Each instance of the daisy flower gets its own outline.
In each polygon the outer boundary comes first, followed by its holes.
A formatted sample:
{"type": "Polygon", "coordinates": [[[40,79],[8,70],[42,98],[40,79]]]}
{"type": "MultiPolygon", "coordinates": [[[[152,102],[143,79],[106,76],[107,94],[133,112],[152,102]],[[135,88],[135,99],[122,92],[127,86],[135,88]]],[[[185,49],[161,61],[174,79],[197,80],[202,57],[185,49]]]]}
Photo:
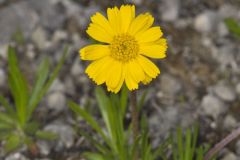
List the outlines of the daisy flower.
{"type": "Polygon", "coordinates": [[[98,85],[104,84],[105,83],[109,91],[116,93],[120,90],[123,84],[125,83],[129,90],[133,90],[138,89],[139,83],[147,84],[160,73],[159,69],[154,63],[149,60],[149,58],[160,59],[166,57],[167,42],[165,38],[161,38],[163,34],[159,26],[153,27],[154,18],[148,13],[146,13],[135,16],[135,5],[122,5],[120,8],[116,7],[107,9],[107,18],[100,13],[97,13],[91,17],[91,22],[87,30],[87,34],[94,39],[101,43],[89,45],[80,50],[80,56],[82,60],[88,60],[92,62],[85,71],[92,80],[98,85]]]}

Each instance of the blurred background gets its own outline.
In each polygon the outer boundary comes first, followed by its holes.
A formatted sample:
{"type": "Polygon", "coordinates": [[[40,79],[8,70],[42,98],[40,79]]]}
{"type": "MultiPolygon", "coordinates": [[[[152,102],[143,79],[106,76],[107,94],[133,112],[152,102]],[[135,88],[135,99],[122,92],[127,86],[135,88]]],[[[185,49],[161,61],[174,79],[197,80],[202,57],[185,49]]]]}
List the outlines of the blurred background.
{"type": "MultiPolygon", "coordinates": [[[[7,48],[9,44],[16,46],[18,59],[22,70],[30,82],[34,81],[33,76],[37,67],[43,58],[48,56],[53,66],[57,63],[66,44],[70,46],[71,50],[58,78],[37,110],[34,117],[42,123],[42,128],[60,134],[60,140],[49,142],[39,140],[37,143],[40,150],[39,160],[71,160],[78,157],[84,151],[91,149],[91,145],[80,136],[75,133],[72,114],[66,104],[67,99],[71,99],[83,106],[87,105],[94,115],[99,119],[94,93],[94,83],[83,73],[88,63],[79,60],[78,49],[91,42],[85,31],[90,21],[90,16],[98,11],[105,14],[107,7],[124,4],[135,4],[137,13],[150,12],[155,18],[155,25],[160,25],[168,41],[169,47],[167,54],[167,58],[156,62],[161,69],[161,75],[149,85],[140,87],[139,95],[148,90],[146,102],[142,110],[147,113],[151,139],[154,146],[158,146],[160,142],[179,126],[184,128],[192,126],[195,122],[200,125],[200,141],[214,144],[239,125],[240,117],[240,0],[131,0],[127,1],[106,0],[102,1],[94,0],[0,0],[0,93],[11,99],[7,82],[7,48]]],[[[236,140],[222,151],[222,160],[240,160],[240,140],[236,140]]],[[[29,159],[25,154],[25,149],[23,148],[17,152],[6,156],[5,160],[25,160],[29,159]]],[[[89,130],[83,121],[79,126],[89,130]]],[[[0,146],[0,160],[5,156],[2,151],[0,146]]]]}

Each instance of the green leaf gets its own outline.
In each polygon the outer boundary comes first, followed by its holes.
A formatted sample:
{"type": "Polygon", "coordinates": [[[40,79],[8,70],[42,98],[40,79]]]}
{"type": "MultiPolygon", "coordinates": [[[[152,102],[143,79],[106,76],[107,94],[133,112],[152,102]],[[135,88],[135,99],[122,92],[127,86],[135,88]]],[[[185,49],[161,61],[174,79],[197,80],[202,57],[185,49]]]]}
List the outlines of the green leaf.
{"type": "Polygon", "coordinates": [[[99,152],[100,151],[102,154],[106,155],[106,154],[110,155],[111,154],[111,150],[110,152],[109,150],[103,143],[103,145],[101,144],[96,140],[89,134],[84,131],[79,129],[78,132],[83,136],[91,143],[93,144],[93,146],[97,148],[99,152]]]}
{"type": "Polygon", "coordinates": [[[4,131],[8,131],[14,128],[13,125],[10,124],[2,121],[0,121],[0,132],[4,131]]]}
{"type": "Polygon", "coordinates": [[[111,160],[109,159],[108,159],[104,156],[100,154],[96,153],[87,152],[82,155],[88,160],[111,160]]]}
{"type": "Polygon", "coordinates": [[[33,122],[29,122],[25,125],[24,130],[24,132],[28,135],[34,135],[37,131],[39,128],[39,123],[35,121],[31,121],[33,122]]]}
{"type": "Polygon", "coordinates": [[[138,110],[141,111],[145,101],[146,97],[148,93],[148,90],[145,90],[142,95],[139,101],[138,102],[138,110]]]}
{"type": "Polygon", "coordinates": [[[184,160],[184,155],[183,140],[183,136],[182,129],[179,127],[177,130],[177,140],[178,150],[179,160],[184,160]]]}
{"type": "Polygon", "coordinates": [[[186,132],[186,136],[185,149],[184,147],[185,153],[185,160],[189,160],[191,155],[191,146],[192,136],[190,128],[189,130],[188,128],[186,132]]]}
{"type": "Polygon", "coordinates": [[[39,91],[37,103],[39,102],[46,93],[52,84],[53,82],[56,78],[66,58],[68,52],[68,48],[67,45],[64,49],[62,57],[61,56],[60,60],[57,65],[54,69],[49,79],[40,92],[39,91]]]}
{"type": "Polygon", "coordinates": [[[172,142],[172,137],[170,136],[153,152],[153,159],[155,159],[153,160],[158,159],[156,158],[160,156],[163,160],[167,160],[167,156],[165,154],[166,151],[171,144],[172,142]]]}
{"type": "Polygon", "coordinates": [[[97,87],[95,91],[96,96],[99,108],[100,108],[101,114],[103,118],[109,134],[110,134],[111,140],[113,137],[112,128],[110,127],[112,127],[111,123],[115,123],[111,121],[114,119],[114,115],[112,113],[110,105],[111,105],[110,100],[106,95],[102,88],[101,87],[97,87]]]}
{"type": "Polygon", "coordinates": [[[58,136],[58,135],[52,132],[48,131],[44,131],[38,130],[36,133],[36,137],[40,139],[49,140],[55,140],[58,136]]]}
{"type": "Polygon", "coordinates": [[[15,112],[13,108],[9,103],[4,97],[0,95],[0,102],[3,106],[8,114],[9,114],[13,117],[15,117],[15,112]]]}
{"type": "Polygon", "coordinates": [[[192,137],[193,135],[192,142],[192,148],[191,152],[190,159],[193,159],[194,155],[196,151],[197,146],[195,145],[197,145],[197,141],[199,128],[197,124],[195,124],[193,129],[193,133],[192,137]]]}
{"type": "Polygon", "coordinates": [[[239,38],[240,38],[240,23],[238,23],[235,19],[231,18],[226,18],[228,19],[224,19],[226,20],[224,21],[227,27],[231,33],[232,33],[239,38]]]}
{"type": "Polygon", "coordinates": [[[126,86],[127,85],[124,85],[121,91],[120,96],[120,105],[123,118],[124,117],[125,117],[126,110],[127,106],[128,96],[128,90],[126,86]]]}
{"type": "Polygon", "coordinates": [[[109,140],[108,139],[99,125],[96,121],[97,120],[94,120],[92,116],[89,114],[83,109],[75,103],[71,101],[70,102],[69,100],[68,105],[72,111],[76,112],[75,113],[83,118],[84,118],[85,121],[94,129],[98,132],[107,143],[109,143],[109,140]]]}
{"type": "Polygon", "coordinates": [[[12,34],[12,38],[17,44],[22,45],[26,42],[25,41],[24,35],[20,27],[17,27],[17,29],[13,35],[12,34]]]}
{"type": "Polygon", "coordinates": [[[8,51],[8,62],[9,76],[9,80],[8,80],[12,95],[13,95],[15,104],[16,105],[17,113],[19,120],[21,125],[24,125],[26,121],[27,116],[27,112],[26,108],[28,100],[28,86],[24,76],[23,75],[20,71],[19,68],[17,61],[16,54],[14,48],[13,48],[9,46],[8,51]]]}
{"type": "Polygon", "coordinates": [[[15,122],[14,119],[11,119],[13,118],[8,115],[8,114],[1,111],[0,112],[0,122],[4,122],[9,124],[14,125],[15,122]]]}
{"type": "Polygon", "coordinates": [[[7,151],[5,152],[9,152],[12,151],[16,149],[22,144],[21,137],[15,134],[10,134],[12,135],[9,135],[4,146],[4,149],[7,151]]]}
{"type": "Polygon", "coordinates": [[[37,78],[35,84],[31,93],[31,95],[28,105],[29,108],[28,109],[29,113],[28,111],[28,116],[30,119],[30,117],[32,113],[35,109],[37,105],[38,104],[40,99],[39,98],[41,97],[38,97],[48,77],[49,71],[49,63],[48,59],[44,59],[40,65],[37,73],[37,78]]]}

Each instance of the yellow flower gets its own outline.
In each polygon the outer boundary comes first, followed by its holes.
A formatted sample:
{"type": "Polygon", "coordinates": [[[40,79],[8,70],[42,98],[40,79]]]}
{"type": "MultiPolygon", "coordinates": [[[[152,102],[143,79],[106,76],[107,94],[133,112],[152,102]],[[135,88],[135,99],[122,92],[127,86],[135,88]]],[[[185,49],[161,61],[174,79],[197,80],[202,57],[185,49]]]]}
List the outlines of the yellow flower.
{"type": "Polygon", "coordinates": [[[94,61],[87,67],[86,72],[91,79],[98,85],[105,83],[109,91],[116,93],[120,90],[124,82],[125,82],[129,90],[133,90],[137,89],[140,82],[147,84],[161,72],[156,65],[150,61],[147,57],[158,59],[166,57],[167,44],[166,39],[162,38],[162,32],[160,27],[151,27],[155,19],[148,13],[141,14],[135,17],[135,5],[123,5],[119,8],[116,7],[107,9],[107,19],[101,13],[97,13],[91,17],[91,23],[87,30],[88,35],[94,39],[103,43],[99,44],[88,45],[80,50],[80,55],[82,60],[87,60],[94,61]]]}

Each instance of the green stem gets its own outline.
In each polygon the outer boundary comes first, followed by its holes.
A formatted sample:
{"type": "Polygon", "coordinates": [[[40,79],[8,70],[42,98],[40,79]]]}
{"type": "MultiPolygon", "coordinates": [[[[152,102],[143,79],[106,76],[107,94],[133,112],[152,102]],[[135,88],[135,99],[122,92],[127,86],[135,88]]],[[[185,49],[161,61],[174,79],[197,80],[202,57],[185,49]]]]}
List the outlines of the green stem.
{"type": "MultiPolygon", "coordinates": [[[[138,113],[137,102],[137,95],[136,91],[132,91],[131,94],[130,101],[131,99],[131,113],[132,119],[133,135],[133,139],[135,143],[137,139],[139,134],[139,122],[138,117],[139,117],[138,113]]],[[[135,151],[133,158],[134,156],[133,160],[138,160],[138,150],[137,148],[136,153],[135,151]]]]}

